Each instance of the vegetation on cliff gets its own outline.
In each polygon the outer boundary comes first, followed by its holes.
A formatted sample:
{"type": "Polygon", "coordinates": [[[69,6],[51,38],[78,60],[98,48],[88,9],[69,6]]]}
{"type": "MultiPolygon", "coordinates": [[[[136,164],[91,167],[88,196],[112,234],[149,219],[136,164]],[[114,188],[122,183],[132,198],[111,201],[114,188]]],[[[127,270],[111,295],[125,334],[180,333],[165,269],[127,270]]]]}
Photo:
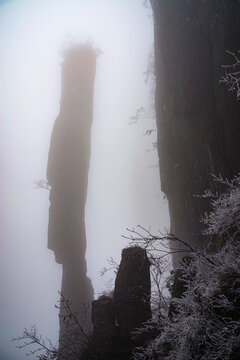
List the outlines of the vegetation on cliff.
{"type": "MultiPolygon", "coordinates": [[[[172,277],[173,283],[171,288],[172,296],[169,313],[159,312],[155,314],[153,321],[137,332],[152,332],[153,327],[157,333],[145,346],[137,348],[133,357],[136,360],[164,359],[175,360],[206,359],[210,360],[223,359],[238,359],[240,352],[240,256],[240,243],[239,239],[240,227],[239,215],[240,211],[240,175],[231,181],[220,178],[215,178],[226,190],[219,195],[208,191],[203,196],[211,198],[212,211],[204,216],[202,220],[206,226],[205,233],[209,243],[214,242],[219,251],[211,253],[207,251],[194,251],[190,249],[187,261],[182,261],[181,265],[172,277]]],[[[144,239],[148,249],[149,239],[151,247],[154,237],[144,239]]]]}

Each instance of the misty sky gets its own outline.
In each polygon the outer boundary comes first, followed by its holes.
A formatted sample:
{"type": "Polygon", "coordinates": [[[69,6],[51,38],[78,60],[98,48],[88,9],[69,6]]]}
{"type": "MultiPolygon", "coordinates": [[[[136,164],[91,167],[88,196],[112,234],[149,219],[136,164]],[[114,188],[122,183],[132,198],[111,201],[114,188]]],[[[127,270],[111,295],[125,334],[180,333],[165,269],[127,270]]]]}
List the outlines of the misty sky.
{"type": "Polygon", "coordinates": [[[141,106],[148,108],[150,101],[150,88],[143,81],[148,62],[148,55],[153,45],[153,27],[149,9],[144,8],[141,0],[0,0],[0,60],[1,174],[2,207],[0,277],[0,360],[20,360],[25,358],[25,351],[14,350],[14,345],[9,343],[10,339],[21,334],[23,328],[36,324],[42,334],[57,341],[58,329],[58,311],[53,307],[58,299],[61,281],[61,266],[55,263],[53,253],[47,249],[47,237],[49,194],[47,190],[34,189],[34,180],[46,179],[47,158],[53,124],[58,114],[61,88],[60,69],[63,49],[71,42],[91,41],[104,52],[98,57],[94,102],[94,119],[92,127],[90,171],[86,209],[88,273],[93,282],[95,296],[112,286],[113,273],[102,279],[98,272],[107,264],[107,258],[113,257],[119,262],[122,248],[128,244],[120,237],[127,234],[126,228],[139,224],[157,229],[168,227],[168,215],[167,206],[160,191],[157,151],[148,151],[156,138],[156,133],[150,136],[144,136],[145,131],[156,126],[151,120],[141,119],[134,125],[129,125],[129,120],[141,106]]]}

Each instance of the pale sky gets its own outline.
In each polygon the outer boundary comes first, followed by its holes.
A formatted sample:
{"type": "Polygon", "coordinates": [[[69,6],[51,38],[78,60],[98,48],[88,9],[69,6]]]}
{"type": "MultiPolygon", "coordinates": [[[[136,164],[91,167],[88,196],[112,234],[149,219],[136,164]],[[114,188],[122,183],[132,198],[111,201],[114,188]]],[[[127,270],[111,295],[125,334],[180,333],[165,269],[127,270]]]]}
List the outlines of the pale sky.
{"type": "Polygon", "coordinates": [[[97,59],[97,72],[95,86],[94,113],[88,194],[86,208],[88,275],[92,279],[96,296],[110,286],[114,273],[102,279],[98,273],[107,263],[107,258],[113,257],[120,262],[121,249],[128,244],[122,240],[121,235],[126,233],[126,228],[139,224],[161,230],[169,226],[167,205],[160,191],[157,151],[148,151],[157,135],[143,136],[147,129],[155,127],[151,120],[143,119],[134,125],[129,125],[129,120],[140,106],[149,107],[150,88],[145,84],[143,74],[147,67],[149,53],[153,45],[153,27],[150,10],[143,7],[142,0],[6,0],[0,2],[0,72],[1,160],[2,210],[0,276],[0,360],[23,360],[25,351],[15,350],[9,339],[19,335],[24,328],[36,323],[40,333],[56,341],[58,333],[58,316],[53,304],[57,303],[61,280],[61,266],[55,263],[53,253],[47,249],[48,201],[48,190],[34,190],[34,180],[46,178],[47,159],[52,126],[59,112],[61,51],[71,41],[91,41],[104,52],[97,59]]]}

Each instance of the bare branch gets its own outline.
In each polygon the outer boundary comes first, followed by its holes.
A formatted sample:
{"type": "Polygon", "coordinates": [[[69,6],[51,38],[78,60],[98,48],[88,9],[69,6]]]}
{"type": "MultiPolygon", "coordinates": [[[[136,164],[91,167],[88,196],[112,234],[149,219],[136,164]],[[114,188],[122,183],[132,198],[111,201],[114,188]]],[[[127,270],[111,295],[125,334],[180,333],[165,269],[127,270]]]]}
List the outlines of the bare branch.
{"type": "Polygon", "coordinates": [[[51,190],[51,187],[47,180],[39,179],[41,180],[38,180],[34,181],[35,186],[33,187],[37,189],[42,189],[51,190]]]}
{"type": "Polygon", "coordinates": [[[225,71],[225,75],[222,76],[220,80],[221,83],[225,83],[228,87],[228,91],[235,92],[236,92],[237,98],[238,101],[240,99],[240,52],[239,50],[235,52],[227,51],[226,52],[231,55],[233,59],[233,63],[230,65],[222,65],[222,67],[225,71]]]}

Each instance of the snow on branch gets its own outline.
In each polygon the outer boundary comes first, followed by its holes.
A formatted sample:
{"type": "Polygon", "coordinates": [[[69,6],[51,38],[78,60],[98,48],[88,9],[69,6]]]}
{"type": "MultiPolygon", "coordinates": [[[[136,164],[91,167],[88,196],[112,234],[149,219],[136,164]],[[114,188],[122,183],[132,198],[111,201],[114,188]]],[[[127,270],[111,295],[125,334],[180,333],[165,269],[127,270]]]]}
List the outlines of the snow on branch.
{"type": "Polygon", "coordinates": [[[234,177],[231,181],[224,179],[220,176],[218,177],[214,176],[214,181],[218,182],[226,188],[225,192],[218,194],[214,194],[208,190],[204,193],[203,197],[209,197],[212,206],[212,210],[209,214],[205,214],[202,221],[206,226],[205,235],[215,235],[222,236],[230,231],[238,232],[240,227],[240,175],[234,177]]]}
{"type": "Polygon", "coordinates": [[[39,179],[41,180],[38,180],[34,181],[34,188],[38,189],[42,189],[51,190],[51,187],[47,180],[39,179]]]}
{"type": "Polygon", "coordinates": [[[232,92],[236,92],[237,98],[238,101],[240,98],[240,50],[239,50],[235,52],[227,51],[226,52],[232,56],[233,61],[231,65],[222,65],[222,67],[225,71],[225,75],[222,76],[220,80],[221,83],[225,83],[228,87],[228,90],[232,92]]]}

